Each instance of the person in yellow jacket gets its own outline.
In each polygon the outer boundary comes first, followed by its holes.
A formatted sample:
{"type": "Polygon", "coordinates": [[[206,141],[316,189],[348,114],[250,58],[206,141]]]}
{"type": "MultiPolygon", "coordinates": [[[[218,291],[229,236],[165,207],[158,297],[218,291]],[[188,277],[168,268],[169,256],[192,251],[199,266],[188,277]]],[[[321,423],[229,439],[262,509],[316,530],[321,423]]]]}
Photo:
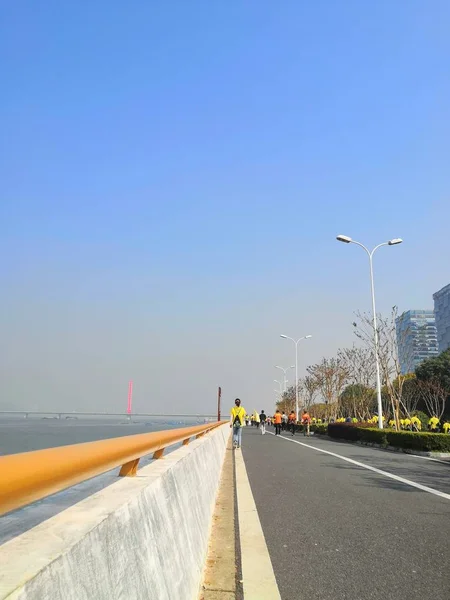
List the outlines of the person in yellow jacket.
{"type": "Polygon", "coordinates": [[[241,400],[237,398],[235,401],[235,406],[231,408],[230,415],[230,425],[233,429],[233,448],[240,448],[242,441],[242,429],[245,425],[245,417],[246,413],[245,409],[241,405],[241,400]]]}
{"type": "Polygon", "coordinates": [[[449,421],[445,421],[443,425],[443,430],[445,434],[448,434],[450,431],[450,423],[449,421]]]}
{"type": "Polygon", "coordinates": [[[417,416],[412,416],[411,419],[412,430],[415,431],[421,431],[422,425],[422,424],[420,420],[417,416]]]}
{"type": "Polygon", "coordinates": [[[428,426],[430,430],[430,431],[437,432],[438,430],[439,423],[439,419],[435,416],[433,416],[429,419],[428,424],[428,426]]]}

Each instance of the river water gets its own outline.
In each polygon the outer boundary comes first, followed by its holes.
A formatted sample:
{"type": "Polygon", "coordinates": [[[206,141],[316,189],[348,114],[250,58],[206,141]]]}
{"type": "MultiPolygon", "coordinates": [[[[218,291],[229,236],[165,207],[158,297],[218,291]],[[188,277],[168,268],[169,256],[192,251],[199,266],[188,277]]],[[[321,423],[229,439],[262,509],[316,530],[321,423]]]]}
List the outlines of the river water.
{"type": "MultiPolygon", "coordinates": [[[[117,437],[196,425],[204,423],[202,419],[194,418],[187,418],[178,421],[161,418],[133,418],[129,424],[124,417],[109,418],[101,417],[96,418],[46,419],[35,416],[25,419],[21,417],[7,417],[0,415],[0,456],[41,449],[117,437]]],[[[0,545],[21,534],[72,505],[118,481],[118,468],[86,481],[21,509],[0,517],[0,545]]],[[[151,454],[140,460],[140,467],[146,466],[153,459],[151,454]]],[[[176,444],[167,449],[167,453],[177,448],[181,444],[176,444]]]]}
{"type": "Polygon", "coordinates": [[[134,418],[129,422],[123,417],[101,417],[58,419],[35,416],[26,419],[22,417],[5,417],[0,415],[0,455],[12,454],[53,447],[137,434],[196,425],[203,422],[198,418],[187,418],[178,421],[161,418],[144,417],[134,418]]]}

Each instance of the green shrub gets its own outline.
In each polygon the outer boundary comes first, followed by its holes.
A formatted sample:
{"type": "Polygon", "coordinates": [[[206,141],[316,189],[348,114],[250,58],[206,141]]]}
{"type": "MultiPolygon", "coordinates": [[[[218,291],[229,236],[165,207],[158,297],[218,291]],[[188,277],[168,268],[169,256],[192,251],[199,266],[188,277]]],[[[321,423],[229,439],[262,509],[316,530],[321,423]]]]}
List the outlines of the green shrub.
{"type": "Polygon", "coordinates": [[[420,411],[416,411],[413,416],[417,416],[421,422],[422,427],[422,431],[426,431],[426,430],[428,426],[429,416],[424,412],[420,411]]]}
{"type": "Polygon", "coordinates": [[[386,434],[387,440],[389,445],[406,449],[416,450],[430,452],[450,452],[450,434],[438,434],[425,432],[419,433],[418,432],[402,431],[398,432],[394,431],[388,431],[386,434]]]}
{"type": "Polygon", "coordinates": [[[358,428],[363,428],[378,429],[378,422],[376,423],[370,422],[364,421],[366,422],[359,422],[356,424],[358,428]]]}
{"type": "MultiPolygon", "coordinates": [[[[318,435],[326,435],[327,433],[327,425],[325,424],[311,424],[310,427],[310,432],[313,432],[318,435]]],[[[296,432],[299,433],[304,433],[305,427],[305,426],[299,423],[296,426],[296,432]]],[[[289,432],[290,430],[290,426],[289,426],[289,432]]]]}
{"type": "Polygon", "coordinates": [[[310,430],[313,432],[317,435],[325,435],[328,433],[327,429],[327,425],[323,424],[314,424],[310,426],[310,430]]]}
{"type": "Polygon", "coordinates": [[[352,423],[329,423],[328,428],[328,435],[333,438],[339,439],[343,439],[351,441],[358,441],[358,429],[356,425],[352,423]]]}
{"type": "Polygon", "coordinates": [[[430,452],[450,452],[450,434],[438,434],[425,432],[395,431],[384,429],[362,427],[348,423],[328,424],[328,433],[332,438],[343,439],[350,441],[360,441],[364,443],[376,443],[385,446],[389,445],[394,447],[412,450],[430,452]]]}
{"type": "Polygon", "coordinates": [[[376,443],[387,447],[388,443],[385,429],[371,428],[362,428],[358,427],[358,437],[361,442],[370,443],[376,443]]]}

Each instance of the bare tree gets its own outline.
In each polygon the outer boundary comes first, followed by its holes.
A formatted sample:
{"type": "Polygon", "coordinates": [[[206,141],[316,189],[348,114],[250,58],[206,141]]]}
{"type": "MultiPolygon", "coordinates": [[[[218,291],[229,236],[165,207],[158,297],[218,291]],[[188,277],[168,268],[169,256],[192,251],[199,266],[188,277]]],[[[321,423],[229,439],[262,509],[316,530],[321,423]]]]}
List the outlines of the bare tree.
{"type": "MultiPolygon", "coordinates": [[[[389,400],[391,411],[396,424],[396,428],[399,428],[400,409],[402,402],[403,386],[406,376],[402,374],[398,355],[397,342],[396,320],[398,313],[397,307],[394,306],[389,316],[378,315],[377,334],[378,332],[378,357],[382,381],[385,387],[389,400]]],[[[374,340],[374,332],[372,315],[357,312],[357,322],[353,323],[356,336],[369,348],[374,352],[375,351],[374,340]]]]}
{"type": "Polygon", "coordinates": [[[295,391],[295,386],[289,386],[286,392],[283,393],[280,400],[276,404],[278,409],[284,412],[288,413],[295,409],[296,396],[295,391]]]}
{"type": "Polygon", "coordinates": [[[400,401],[401,406],[405,415],[409,418],[411,418],[411,416],[417,409],[417,408],[421,393],[415,374],[406,374],[408,375],[402,376],[403,380],[403,387],[401,396],[400,401]]]}
{"type": "Polygon", "coordinates": [[[349,385],[341,396],[341,410],[348,415],[352,414],[361,420],[365,420],[370,418],[374,400],[375,368],[375,357],[373,349],[365,347],[354,347],[338,350],[338,356],[344,365],[348,375],[348,381],[349,385]]]}
{"type": "Polygon", "coordinates": [[[430,379],[430,380],[418,382],[421,397],[426,405],[428,412],[431,416],[436,416],[440,421],[445,410],[446,401],[448,396],[448,390],[438,379],[430,379]]]}
{"type": "Polygon", "coordinates": [[[348,378],[348,374],[345,366],[343,362],[340,358],[323,358],[320,363],[308,367],[307,371],[312,380],[321,394],[323,399],[329,408],[330,413],[329,417],[336,417],[338,409],[338,400],[348,378]]]}
{"type": "Polygon", "coordinates": [[[317,382],[313,376],[307,374],[304,378],[300,379],[298,383],[299,387],[299,395],[303,402],[303,406],[307,409],[313,404],[316,397],[318,393],[318,386],[317,382]]]}
{"type": "Polygon", "coordinates": [[[348,373],[349,382],[362,385],[366,387],[374,387],[375,383],[375,355],[372,348],[352,346],[352,348],[340,349],[338,352],[338,358],[344,363],[348,373]]]}

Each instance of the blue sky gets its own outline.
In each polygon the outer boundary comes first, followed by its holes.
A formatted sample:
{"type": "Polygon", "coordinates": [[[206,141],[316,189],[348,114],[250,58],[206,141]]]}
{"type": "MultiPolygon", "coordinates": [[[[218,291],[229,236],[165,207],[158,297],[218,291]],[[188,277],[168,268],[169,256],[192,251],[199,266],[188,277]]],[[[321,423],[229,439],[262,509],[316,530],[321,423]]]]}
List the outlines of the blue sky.
{"type": "Polygon", "coordinates": [[[359,248],[336,243],[335,236],[342,232],[370,245],[398,236],[406,240],[402,246],[380,249],[375,266],[378,307],[384,313],[395,303],[402,309],[432,307],[432,293],[449,282],[450,151],[450,4],[444,0],[360,2],[179,1],[66,3],[21,1],[0,8],[1,96],[0,202],[1,352],[0,404],[27,408],[118,409],[126,406],[127,379],[135,380],[135,410],[201,411],[214,406],[216,387],[222,385],[226,402],[239,395],[248,409],[273,405],[273,364],[292,364],[293,349],[277,335],[314,335],[301,349],[301,369],[353,342],[351,326],[354,310],[370,308],[367,259],[359,248]]]}

